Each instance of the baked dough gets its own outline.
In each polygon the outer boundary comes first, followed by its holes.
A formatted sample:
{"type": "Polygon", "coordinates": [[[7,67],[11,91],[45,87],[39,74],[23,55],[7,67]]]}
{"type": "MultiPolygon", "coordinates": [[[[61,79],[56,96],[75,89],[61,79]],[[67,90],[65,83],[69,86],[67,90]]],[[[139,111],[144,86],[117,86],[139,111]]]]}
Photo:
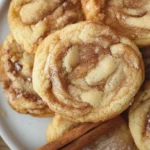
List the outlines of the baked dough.
{"type": "Polygon", "coordinates": [[[148,0],[141,0],[143,1],[135,0],[87,0],[81,0],[82,2],[82,7],[87,20],[92,20],[100,22],[104,22],[104,23],[117,31],[122,35],[126,36],[131,39],[135,41],[138,46],[145,46],[150,45],[150,21],[149,23],[150,17],[150,1],[148,0]]]}
{"type": "Polygon", "coordinates": [[[129,116],[129,125],[131,132],[132,135],[137,146],[140,150],[149,150],[150,148],[150,81],[146,81],[146,82],[144,86],[135,98],[135,101],[130,109],[129,116]]]}
{"type": "Polygon", "coordinates": [[[81,9],[81,5],[80,0],[13,0],[10,5],[10,7],[8,15],[8,19],[10,26],[10,28],[15,39],[27,52],[31,52],[33,53],[35,52],[37,47],[42,40],[49,34],[55,31],[60,29],[69,24],[75,23],[80,21],[84,19],[84,16],[81,9]]]}
{"type": "Polygon", "coordinates": [[[68,26],[65,28],[49,36],[42,42],[38,48],[35,58],[33,73],[33,85],[35,90],[49,106],[51,109],[65,118],[77,122],[93,122],[104,121],[116,116],[124,111],[129,105],[144,80],[144,70],[142,57],[136,45],[128,39],[124,38],[117,34],[107,26],[92,22],[81,22],[77,24],[68,26]]]}
{"type": "Polygon", "coordinates": [[[29,54],[24,51],[16,42],[11,34],[10,34],[4,42],[1,49],[1,55],[2,53],[1,60],[1,70],[2,82],[7,99],[11,107],[18,112],[22,113],[26,113],[30,114],[34,116],[42,117],[47,116],[51,116],[54,114],[47,105],[38,95],[33,89],[32,80],[32,72],[34,59],[34,55],[29,54]]]}

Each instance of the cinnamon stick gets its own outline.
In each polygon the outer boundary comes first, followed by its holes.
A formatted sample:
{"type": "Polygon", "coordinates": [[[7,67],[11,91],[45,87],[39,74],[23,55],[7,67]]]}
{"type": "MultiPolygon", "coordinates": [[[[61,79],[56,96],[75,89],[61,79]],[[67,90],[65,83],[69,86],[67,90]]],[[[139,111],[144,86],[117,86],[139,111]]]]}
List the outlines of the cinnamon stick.
{"type": "Polygon", "coordinates": [[[80,125],[68,132],[63,135],[54,141],[47,144],[37,149],[38,150],[69,150],[73,148],[75,150],[76,150],[82,147],[87,143],[89,143],[89,141],[91,141],[95,139],[99,136],[103,134],[108,130],[119,124],[122,120],[121,117],[117,117],[115,118],[103,123],[85,123],[80,125]]]}
{"type": "Polygon", "coordinates": [[[66,146],[62,148],[59,149],[62,150],[72,150],[70,149],[77,150],[82,149],[84,147],[88,145],[94,141],[99,137],[103,135],[113,128],[120,124],[121,124],[122,120],[123,121],[122,119],[118,117],[119,118],[116,118],[100,125],[92,130],[93,131],[90,131],[86,134],[85,134],[79,138],[72,142],[66,146]]]}
{"type": "Polygon", "coordinates": [[[74,140],[78,138],[90,130],[94,128],[100,124],[101,123],[83,123],[85,124],[80,124],[82,125],[78,126],[70,131],[71,132],[68,132],[54,141],[52,141],[52,142],[45,145],[37,149],[38,150],[57,150],[63,147],[74,140]]]}

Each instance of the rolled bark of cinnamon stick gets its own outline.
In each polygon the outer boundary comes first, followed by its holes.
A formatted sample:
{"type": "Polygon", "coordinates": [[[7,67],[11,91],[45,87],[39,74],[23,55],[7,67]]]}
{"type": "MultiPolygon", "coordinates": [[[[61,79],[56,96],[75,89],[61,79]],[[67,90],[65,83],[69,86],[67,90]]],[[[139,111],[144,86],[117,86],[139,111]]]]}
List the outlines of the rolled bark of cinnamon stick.
{"type": "Polygon", "coordinates": [[[88,132],[79,138],[72,142],[66,146],[60,149],[61,150],[71,150],[69,149],[77,150],[81,149],[86,146],[90,144],[94,141],[100,136],[104,135],[107,132],[113,128],[115,128],[117,125],[122,124],[120,123],[124,121],[122,119],[118,117],[119,118],[115,118],[109,121],[102,124],[101,124],[92,130],[88,132]]]}
{"type": "Polygon", "coordinates": [[[82,124],[73,129],[62,136],[60,137],[56,140],[41,147],[36,150],[69,150],[73,148],[75,150],[76,150],[83,147],[88,144],[94,140],[99,136],[103,134],[110,129],[117,126],[118,125],[123,121],[121,118],[122,117],[117,117],[115,118],[103,123],[88,123],[82,124]]]}

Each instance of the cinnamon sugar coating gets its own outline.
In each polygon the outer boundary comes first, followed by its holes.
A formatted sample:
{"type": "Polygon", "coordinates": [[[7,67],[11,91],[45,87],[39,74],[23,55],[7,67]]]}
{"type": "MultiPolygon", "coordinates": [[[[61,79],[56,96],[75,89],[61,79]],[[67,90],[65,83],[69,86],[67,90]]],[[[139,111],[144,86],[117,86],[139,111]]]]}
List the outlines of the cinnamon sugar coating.
{"type": "Polygon", "coordinates": [[[81,9],[81,5],[80,0],[37,0],[39,1],[31,0],[13,0],[10,5],[8,16],[9,24],[10,24],[10,28],[15,39],[27,52],[31,53],[35,53],[37,47],[41,42],[47,35],[64,27],[70,24],[78,22],[84,19],[84,16],[81,9]]]}
{"type": "Polygon", "coordinates": [[[26,113],[30,114],[34,116],[42,117],[47,116],[51,116],[54,114],[53,113],[47,105],[33,89],[32,80],[32,72],[34,59],[34,55],[29,54],[24,51],[16,42],[11,34],[10,34],[4,42],[1,49],[2,54],[1,58],[2,60],[1,65],[2,69],[1,67],[2,82],[7,99],[11,107],[18,112],[22,113],[26,113]]]}
{"type": "Polygon", "coordinates": [[[150,80],[146,81],[144,85],[139,92],[135,98],[134,102],[130,109],[129,116],[129,125],[131,132],[132,135],[137,146],[140,150],[149,150],[150,148],[150,115],[149,117],[150,109],[150,80]]]}
{"type": "Polygon", "coordinates": [[[102,24],[90,22],[81,22],[75,25],[71,25],[47,37],[39,46],[36,54],[33,72],[33,83],[35,91],[39,94],[52,110],[66,118],[78,122],[94,122],[107,120],[121,113],[129,106],[130,102],[137,92],[144,79],[144,69],[141,55],[137,47],[129,39],[123,38],[108,27],[102,24]]]}
{"type": "Polygon", "coordinates": [[[139,46],[145,46],[150,45],[150,21],[149,23],[150,17],[150,1],[148,0],[141,0],[143,1],[135,0],[86,0],[81,0],[82,2],[82,6],[86,19],[89,20],[100,22],[102,22],[114,29],[120,34],[129,38],[135,41],[135,43],[139,46]]]}

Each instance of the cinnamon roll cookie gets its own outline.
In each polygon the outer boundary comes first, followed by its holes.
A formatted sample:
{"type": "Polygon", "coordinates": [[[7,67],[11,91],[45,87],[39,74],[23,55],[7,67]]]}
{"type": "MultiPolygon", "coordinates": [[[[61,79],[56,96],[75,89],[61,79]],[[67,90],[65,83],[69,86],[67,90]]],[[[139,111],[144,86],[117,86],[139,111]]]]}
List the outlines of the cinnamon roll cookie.
{"type": "Polygon", "coordinates": [[[139,93],[135,98],[135,101],[130,109],[129,118],[129,125],[131,132],[132,135],[137,146],[140,150],[149,150],[150,148],[150,81],[147,81],[144,86],[139,93]]]}
{"type": "Polygon", "coordinates": [[[81,0],[83,9],[85,15],[87,20],[90,20],[101,21],[112,28],[116,29],[119,33],[135,41],[137,45],[142,46],[150,45],[150,21],[149,23],[150,17],[150,1],[148,0],[141,0],[143,1],[135,0],[98,0],[81,0]]]}
{"type": "Polygon", "coordinates": [[[35,90],[49,106],[52,110],[66,118],[78,122],[97,122],[106,120],[118,115],[126,109],[137,92],[143,81],[144,77],[144,70],[142,57],[136,45],[128,39],[124,38],[117,34],[107,26],[101,24],[89,22],[80,22],[80,23],[68,26],[65,28],[47,37],[39,46],[35,57],[33,73],[33,85],[35,90]]]}
{"type": "Polygon", "coordinates": [[[47,105],[33,89],[32,82],[32,71],[34,59],[34,55],[29,54],[27,53],[17,44],[12,35],[9,35],[2,45],[2,62],[1,66],[3,67],[3,71],[1,71],[2,79],[2,84],[3,84],[7,99],[11,107],[18,112],[23,113],[28,113],[32,115],[40,117],[49,116],[53,115],[53,113],[47,105]]]}
{"type": "Polygon", "coordinates": [[[10,23],[10,28],[16,41],[27,51],[30,52],[35,52],[36,48],[43,39],[50,33],[62,28],[67,25],[69,24],[78,22],[84,19],[84,16],[81,9],[81,4],[80,0],[29,0],[13,0],[11,3],[8,15],[9,25],[10,23]]]}

